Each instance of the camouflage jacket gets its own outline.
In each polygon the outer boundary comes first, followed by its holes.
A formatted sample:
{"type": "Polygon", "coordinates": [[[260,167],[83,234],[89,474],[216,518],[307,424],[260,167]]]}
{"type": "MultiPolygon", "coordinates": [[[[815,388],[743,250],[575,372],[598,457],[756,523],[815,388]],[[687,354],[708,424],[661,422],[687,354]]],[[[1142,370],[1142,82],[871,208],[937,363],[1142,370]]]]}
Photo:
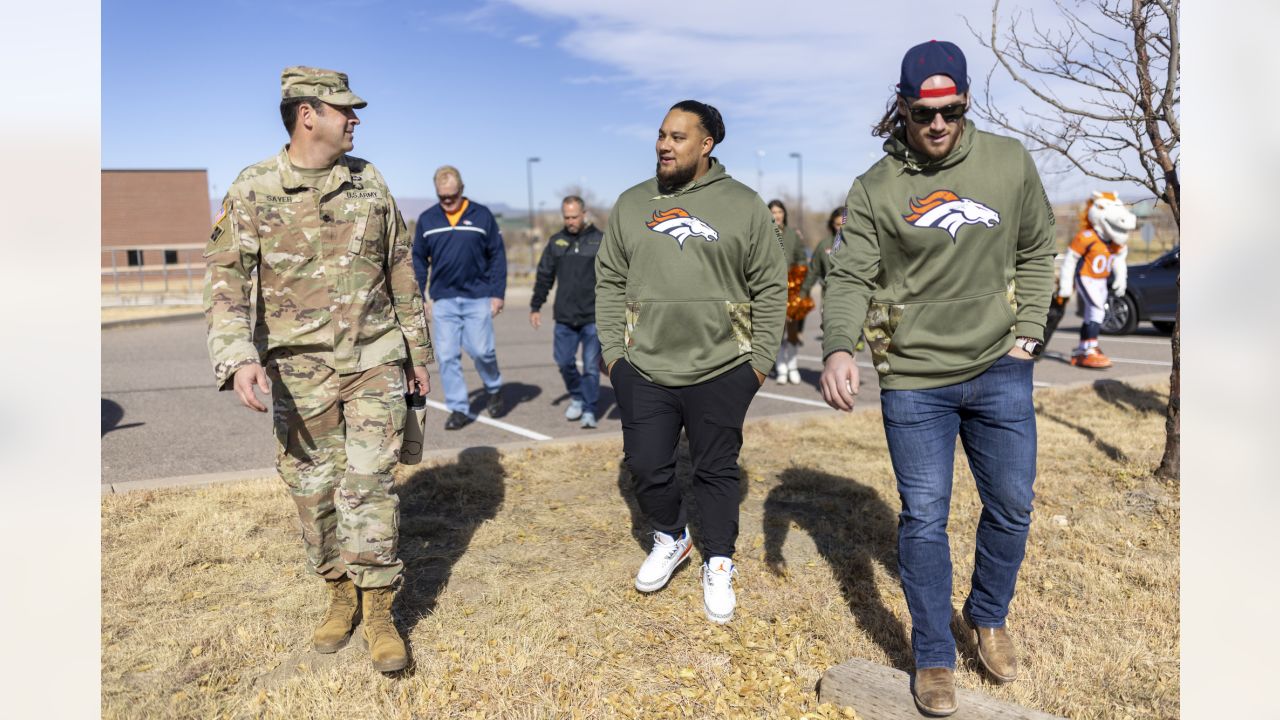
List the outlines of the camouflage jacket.
{"type": "Polygon", "coordinates": [[[343,373],[355,372],[409,358],[414,366],[425,366],[434,356],[411,260],[411,237],[380,173],[369,162],[344,154],[334,166],[319,191],[306,186],[283,149],[278,155],[244,169],[227,192],[207,246],[204,306],[208,324],[208,346],[219,390],[229,390],[235,371],[245,365],[303,353],[343,373]]]}

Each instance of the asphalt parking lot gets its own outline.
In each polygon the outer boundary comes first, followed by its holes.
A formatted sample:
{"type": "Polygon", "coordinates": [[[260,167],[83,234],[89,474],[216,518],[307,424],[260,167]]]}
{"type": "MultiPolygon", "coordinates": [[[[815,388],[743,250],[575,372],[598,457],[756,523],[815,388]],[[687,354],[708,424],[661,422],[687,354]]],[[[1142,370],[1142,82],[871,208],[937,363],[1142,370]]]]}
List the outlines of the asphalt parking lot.
{"type": "MultiPolygon", "coordinates": [[[[102,483],[110,483],[270,468],[275,460],[270,416],[241,408],[233,393],[216,393],[205,346],[204,319],[189,318],[102,329],[102,483]]],[[[510,288],[505,312],[496,319],[495,330],[507,412],[497,420],[485,416],[461,430],[445,432],[443,394],[437,383],[430,396],[424,451],[441,450],[583,436],[620,431],[620,415],[607,380],[602,378],[598,429],[585,431],[562,417],[569,400],[551,355],[550,301],[541,330],[534,330],[528,323],[529,288],[510,288]]],[[[1102,338],[1101,346],[1116,364],[1104,371],[1072,367],[1065,361],[1077,339],[1078,319],[1069,312],[1034,373],[1037,388],[1168,372],[1171,361],[1170,339],[1144,324],[1135,335],[1102,338]]],[[[820,316],[817,311],[809,317],[800,352],[801,385],[778,385],[770,378],[752,403],[748,420],[816,411],[829,411],[815,387],[821,370],[820,316]]],[[[861,410],[879,407],[876,375],[865,352],[858,355],[863,387],[858,399],[861,410]]],[[[481,384],[465,354],[462,362],[476,410],[483,404],[481,384]]]]}

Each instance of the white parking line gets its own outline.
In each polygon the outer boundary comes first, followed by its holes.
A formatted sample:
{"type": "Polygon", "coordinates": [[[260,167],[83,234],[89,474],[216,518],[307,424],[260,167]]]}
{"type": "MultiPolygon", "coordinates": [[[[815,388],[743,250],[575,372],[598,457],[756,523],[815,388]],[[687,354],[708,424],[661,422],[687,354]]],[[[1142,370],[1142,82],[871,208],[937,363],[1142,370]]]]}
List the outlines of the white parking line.
{"type": "Polygon", "coordinates": [[[1171,346],[1171,338],[1162,340],[1147,338],[1133,338],[1113,336],[1105,336],[1103,341],[1107,343],[1120,342],[1154,345],[1171,346]]]}
{"type": "MultiPolygon", "coordinates": [[[[552,437],[508,423],[478,415],[475,420],[483,424],[489,425],[534,440],[540,441],[553,439],[552,437]]],[[[447,406],[437,401],[431,400],[427,400],[425,405],[446,412],[450,412],[447,406]]]]}
{"type": "Polygon", "coordinates": [[[1133,364],[1152,365],[1171,367],[1173,362],[1169,361],[1133,359],[1118,358],[1113,356],[1109,356],[1113,362],[1120,362],[1133,364]]]}
{"type": "Polygon", "coordinates": [[[762,391],[758,391],[756,395],[772,399],[825,408],[830,407],[824,402],[811,400],[809,399],[798,398],[762,391]]]}

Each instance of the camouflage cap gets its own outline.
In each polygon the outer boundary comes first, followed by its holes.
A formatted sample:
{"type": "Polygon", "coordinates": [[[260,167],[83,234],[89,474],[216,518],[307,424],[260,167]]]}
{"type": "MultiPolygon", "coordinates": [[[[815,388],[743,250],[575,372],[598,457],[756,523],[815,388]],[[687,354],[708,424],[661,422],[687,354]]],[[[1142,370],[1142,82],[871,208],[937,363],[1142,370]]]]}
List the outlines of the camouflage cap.
{"type": "Polygon", "coordinates": [[[367,102],[352,92],[349,87],[348,76],[344,73],[331,70],[302,66],[292,66],[284,69],[281,76],[282,100],[299,97],[315,97],[328,104],[341,107],[351,106],[358,109],[367,106],[367,102]]]}

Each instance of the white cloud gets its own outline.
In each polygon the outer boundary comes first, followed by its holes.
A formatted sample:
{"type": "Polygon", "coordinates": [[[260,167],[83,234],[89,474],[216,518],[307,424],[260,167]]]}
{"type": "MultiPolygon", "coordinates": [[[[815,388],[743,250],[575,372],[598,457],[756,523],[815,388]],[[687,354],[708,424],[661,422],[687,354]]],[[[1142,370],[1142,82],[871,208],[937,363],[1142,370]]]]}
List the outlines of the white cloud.
{"type": "Polygon", "coordinates": [[[541,44],[539,36],[535,34],[524,34],[515,38],[515,42],[520,45],[529,48],[537,48],[541,47],[541,44]]]}
{"type": "MultiPolygon", "coordinates": [[[[546,37],[563,51],[607,70],[565,80],[571,84],[619,84],[623,92],[644,96],[656,114],[677,100],[690,96],[716,105],[725,116],[729,137],[759,147],[772,142],[771,152],[804,149],[807,169],[812,156],[814,173],[852,176],[865,167],[867,154],[879,156],[880,141],[870,137],[869,128],[878,119],[897,82],[901,55],[911,45],[931,39],[951,40],[965,50],[975,93],[983,93],[994,58],[972,35],[965,21],[977,28],[990,27],[990,1],[916,0],[911,5],[854,3],[841,0],[784,4],[763,0],[654,1],[642,3],[602,3],[597,0],[490,0],[554,22],[547,24],[566,28],[559,38],[546,37]]],[[[1052,0],[1029,0],[1001,10],[1004,15],[1019,7],[1035,9],[1042,30],[1059,21],[1052,0]]],[[[737,148],[742,160],[749,159],[756,148],[737,148]]],[[[1054,185],[1075,185],[1057,177],[1054,185]]],[[[646,126],[644,136],[652,136],[653,128],[646,126]]]]}
{"type": "Polygon", "coordinates": [[[564,83],[572,85],[607,85],[619,83],[627,79],[627,77],[622,75],[609,75],[592,74],[588,75],[564,78],[564,83]]]}
{"type": "Polygon", "coordinates": [[[656,136],[656,126],[637,123],[623,125],[606,125],[601,128],[606,132],[624,137],[643,140],[654,140],[656,136]]]}

